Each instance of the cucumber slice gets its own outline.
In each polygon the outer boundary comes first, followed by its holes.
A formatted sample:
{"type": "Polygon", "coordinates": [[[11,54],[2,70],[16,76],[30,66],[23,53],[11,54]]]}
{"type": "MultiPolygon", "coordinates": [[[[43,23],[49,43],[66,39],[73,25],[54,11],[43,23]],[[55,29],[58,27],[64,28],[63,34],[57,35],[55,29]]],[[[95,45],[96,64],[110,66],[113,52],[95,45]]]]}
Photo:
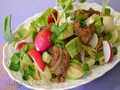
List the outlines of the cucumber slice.
{"type": "Polygon", "coordinates": [[[48,64],[49,64],[52,58],[49,54],[48,52],[44,52],[42,55],[43,61],[48,64]]]}

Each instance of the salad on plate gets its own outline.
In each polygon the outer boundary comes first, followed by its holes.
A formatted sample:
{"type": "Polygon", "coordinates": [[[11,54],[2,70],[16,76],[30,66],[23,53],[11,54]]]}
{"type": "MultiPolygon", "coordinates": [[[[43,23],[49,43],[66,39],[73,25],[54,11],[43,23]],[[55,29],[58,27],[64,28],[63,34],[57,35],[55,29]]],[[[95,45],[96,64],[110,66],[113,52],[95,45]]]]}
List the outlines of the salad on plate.
{"type": "Polygon", "coordinates": [[[114,17],[111,12],[111,9],[105,2],[101,10],[97,10],[93,8],[86,9],[82,9],[81,7],[85,0],[81,0],[81,2],[80,6],[76,8],[72,0],[57,0],[58,4],[58,8],[49,8],[41,14],[36,17],[28,22],[26,24],[26,22],[20,25],[17,29],[15,33],[11,33],[11,16],[9,16],[5,17],[4,26],[4,32],[5,38],[10,45],[14,48],[14,50],[10,55],[10,57],[8,65],[9,70],[13,72],[20,73],[22,79],[30,83],[34,81],[39,81],[48,83],[59,83],[64,82],[67,80],[79,80],[90,75],[91,74],[93,69],[106,64],[112,63],[114,59],[112,58],[118,54],[118,50],[117,48],[120,44],[120,36],[119,38],[120,30],[120,25],[116,24],[114,17]]]}

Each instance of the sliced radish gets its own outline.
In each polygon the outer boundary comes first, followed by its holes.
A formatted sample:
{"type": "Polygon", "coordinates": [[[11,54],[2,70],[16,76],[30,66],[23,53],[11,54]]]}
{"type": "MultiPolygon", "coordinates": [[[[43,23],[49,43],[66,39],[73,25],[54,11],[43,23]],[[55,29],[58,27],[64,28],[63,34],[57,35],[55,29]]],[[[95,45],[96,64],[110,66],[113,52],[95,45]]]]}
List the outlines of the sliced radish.
{"type": "Polygon", "coordinates": [[[113,55],[112,57],[112,51],[111,44],[107,41],[103,41],[103,50],[105,62],[107,63],[111,62],[113,58],[112,59],[113,55]]]}
{"type": "Polygon", "coordinates": [[[19,51],[23,48],[24,48],[24,46],[28,43],[23,40],[18,42],[17,42],[15,46],[15,49],[19,51]]]}
{"type": "Polygon", "coordinates": [[[42,72],[40,71],[44,71],[45,65],[45,63],[43,62],[41,54],[33,48],[34,49],[31,49],[28,51],[28,55],[32,58],[37,66],[39,71],[42,72]]]}
{"type": "Polygon", "coordinates": [[[56,20],[57,22],[58,14],[57,10],[53,10],[52,12],[53,13],[49,15],[48,18],[48,24],[55,23],[56,20]]]}
{"type": "Polygon", "coordinates": [[[42,31],[38,32],[37,36],[35,38],[35,46],[38,51],[43,52],[50,48],[52,45],[51,39],[52,35],[52,33],[48,28],[44,28],[42,31]]]}

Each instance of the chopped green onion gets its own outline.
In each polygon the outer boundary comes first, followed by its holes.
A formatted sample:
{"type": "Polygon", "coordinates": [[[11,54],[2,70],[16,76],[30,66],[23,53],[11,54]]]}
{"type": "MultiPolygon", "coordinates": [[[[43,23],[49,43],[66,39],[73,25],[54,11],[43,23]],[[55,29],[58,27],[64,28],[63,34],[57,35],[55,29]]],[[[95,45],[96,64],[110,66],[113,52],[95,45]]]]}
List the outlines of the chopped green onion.
{"type": "Polygon", "coordinates": [[[20,66],[20,53],[14,53],[12,57],[11,56],[11,60],[10,64],[9,69],[17,72],[18,70],[19,72],[20,66]]]}

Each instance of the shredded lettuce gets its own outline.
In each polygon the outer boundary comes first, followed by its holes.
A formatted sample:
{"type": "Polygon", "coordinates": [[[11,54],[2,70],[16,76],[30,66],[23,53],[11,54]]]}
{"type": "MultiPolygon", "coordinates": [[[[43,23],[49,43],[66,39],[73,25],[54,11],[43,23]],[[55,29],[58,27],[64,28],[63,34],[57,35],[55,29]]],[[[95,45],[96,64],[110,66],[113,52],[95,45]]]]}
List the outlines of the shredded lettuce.
{"type": "Polygon", "coordinates": [[[60,47],[64,47],[64,42],[63,41],[59,39],[59,35],[67,28],[68,24],[69,23],[64,23],[60,25],[53,24],[51,28],[51,30],[53,33],[52,37],[52,41],[54,44],[55,45],[59,47],[60,45],[60,47]]]}
{"type": "Polygon", "coordinates": [[[52,8],[48,8],[45,12],[33,21],[31,22],[31,26],[37,30],[38,30],[38,28],[42,27],[40,26],[44,26],[48,25],[48,17],[52,12],[54,9],[52,8]]]}
{"type": "Polygon", "coordinates": [[[73,4],[72,6],[73,0],[57,0],[58,5],[61,7],[62,7],[63,11],[64,12],[66,17],[70,16],[71,12],[73,8],[73,4]]]}
{"type": "Polygon", "coordinates": [[[88,54],[91,58],[95,58],[96,53],[97,51],[93,48],[88,46],[82,45],[83,48],[88,54]]]}

